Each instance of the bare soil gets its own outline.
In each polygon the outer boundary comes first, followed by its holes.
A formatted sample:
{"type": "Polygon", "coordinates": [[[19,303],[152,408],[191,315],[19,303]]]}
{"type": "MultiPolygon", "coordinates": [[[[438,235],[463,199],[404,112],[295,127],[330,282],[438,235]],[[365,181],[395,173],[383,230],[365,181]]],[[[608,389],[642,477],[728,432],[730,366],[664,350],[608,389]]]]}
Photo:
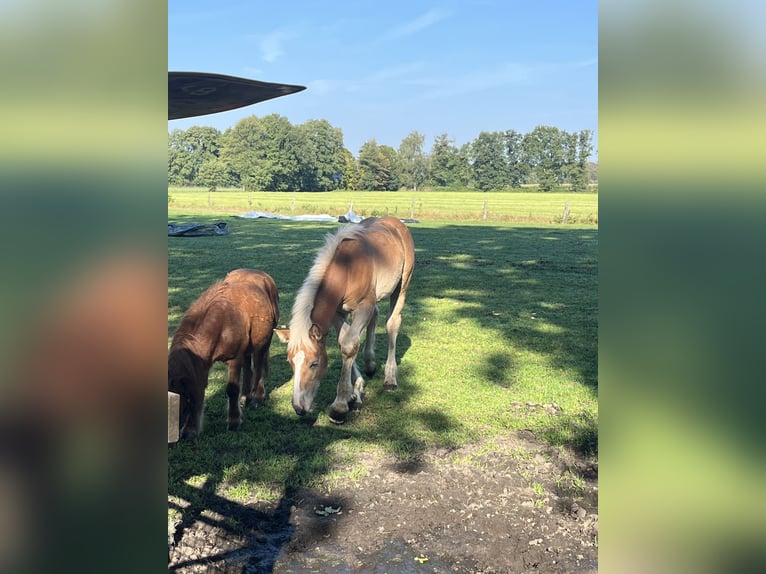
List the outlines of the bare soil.
{"type": "Polygon", "coordinates": [[[227,573],[353,573],[376,574],[430,573],[597,573],[598,517],[597,460],[543,444],[527,431],[455,449],[432,449],[418,459],[402,463],[383,455],[364,454],[367,476],[361,481],[344,480],[330,492],[302,489],[292,492],[278,503],[253,502],[245,505],[214,497],[206,510],[169,527],[169,571],[180,573],[214,572],[227,573]]]}

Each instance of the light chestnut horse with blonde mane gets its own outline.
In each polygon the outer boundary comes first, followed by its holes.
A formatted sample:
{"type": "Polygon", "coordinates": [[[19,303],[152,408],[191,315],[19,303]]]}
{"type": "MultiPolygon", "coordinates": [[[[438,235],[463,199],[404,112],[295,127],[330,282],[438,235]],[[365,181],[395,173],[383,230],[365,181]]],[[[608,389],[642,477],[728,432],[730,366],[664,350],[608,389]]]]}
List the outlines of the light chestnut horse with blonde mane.
{"type": "Polygon", "coordinates": [[[327,339],[331,325],[335,326],[343,362],[335,399],[330,408],[330,420],[338,424],[343,423],[350,408],[361,408],[364,389],[364,380],[355,361],[359,350],[362,331],[366,331],[363,355],[366,375],[372,376],[377,368],[374,355],[374,343],[379,301],[389,296],[390,304],[386,325],[388,340],[388,354],[385,368],[384,389],[395,390],[398,384],[395,348],[401,321],[401,314],[412,275],[415,261],[414,243],[407,227],[395,217],[365,219],[360,223],[347,226],[327,238],[295,299],[289,329],[275,329],[281,341],[288,344],[287,357],[294,373],[292,403],[297,415],[303,415],[311,410],[320,382],[327,369],[327,339]]]}
{"type": "Polygon", "coordinates": [[[168,356],[168,390],[181,395],[180,422],[182,437],[192,437],[201,431],[205,389],[208,383],[209,372],[214,362],[224,362],[228,368],[228,383],[226,389],[228,400],[228,429],[236,428],[241,422],[241,397],[246,404],[263,402],[265,398],[264,380],[268,373],[269,352],[273,331],[279,319],[278,292],[274,281],[266,272],[249,269],[237,269],[207,289],[188,309],[174,334],[168,356]],[[243,383],[240,386],[240,376],[244,370],[243,383]]]}

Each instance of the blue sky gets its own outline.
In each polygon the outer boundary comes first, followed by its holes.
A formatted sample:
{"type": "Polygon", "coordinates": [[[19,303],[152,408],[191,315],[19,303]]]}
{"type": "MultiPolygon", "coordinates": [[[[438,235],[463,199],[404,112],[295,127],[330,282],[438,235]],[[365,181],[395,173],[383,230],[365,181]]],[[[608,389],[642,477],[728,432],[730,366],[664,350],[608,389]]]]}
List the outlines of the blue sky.
{"type": "Polygon", "coordinates": [[[305,91],[236,110],[168,122],[168,130],[196,125],[212,126],[222,131],[250,115],[280,114],[296,125],[311,119],[325,119],[343,132],[345,146],[355,155],[368,139],[397,148],[404,137],[415,130],[424,135],[428,150],[436,136],[445,133],[459,146],[476,138],[481,131],[515,130],[524,134],[538,125],[553,126],[571,132],[589,128],[594,134],[594,151],[598,146],[598,75],[597,2],[494,0],[431,2],[390,0],[386,2],[343,1],[325,2],[230,0],[215,1],[168,0],[168,70],[199,71],[234,75],[265,81],[306,85],[305,91]]]}

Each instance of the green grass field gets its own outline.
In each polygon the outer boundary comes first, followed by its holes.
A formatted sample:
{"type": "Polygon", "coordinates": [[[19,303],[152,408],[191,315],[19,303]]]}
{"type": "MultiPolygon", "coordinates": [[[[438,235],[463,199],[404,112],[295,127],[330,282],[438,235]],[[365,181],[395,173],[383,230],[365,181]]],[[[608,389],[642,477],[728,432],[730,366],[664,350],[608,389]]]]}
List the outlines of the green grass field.
{"type": "MultiPolygon", "coordinates": [[[[209,384],[203,433],[194,442],[182,442],[169,450],[168,493],[199,506],[208,492],[238,500],[276,500],[292,488],[303,486],[331,486],[337,477],[363,478],[365,470],[355,458],[357,450],[383,450],[406,462],[432,446],[453,446],[526,428],[552,445],[596,454],[598,418],[597,389],[597,269],[598,231],[595,225],[534,225],[499,222],[424,221],[410,226],[416,246],[416,268],[406,303],[398,344],[399,390],[383,393],[380,371],[367,383],[364,407],[340,427],[328,422],[327,409],[334,396],[341,361],[332,335],[328,369],[315,402],[316,424],[312,426],[296,416],[291,407],[291,373],[283,344],[273,338],[266,406],[246,411],[240,431],[226,431],[224,365],[215,365],[209,384]]],[[[168,334],[169,338],[184,311],[204,289],[236,267],[260,268],[271,274],[280,288],[282,323],[288,323],[293,300],[326,234],[337,230],[338,224],[239,218],[202,212],[169,211],[169,221],[179,223],[228,221],[231,233],[225,237],[168,237],[168,334]]],[[[379,366],[384,362],[387,342],[382,320],[375,345],[379,366]]],[[[354,211],[364,213],[363,202],[354,195],[354,211]]],[[[381,317],[388,309],[388,301],[381,303],[381,317]]],[[[336,200],[345,213],[345,199],[336,200]]]]}
{"type": "Polygon", "coordinates": [[[192,212],[245,213],[252,210],[267,211],[284,215],[314,214],[325,213],[336,216],[346,213],[351,203],[355,213],[364,216],[392,215],[401,218],[441,220],[518,222],[552,224],[561,223],[565,205],[570,206],[567,223],[598,224],[598,195],[594,193],[486,192],[470,191],[398,192],[341,191],[316,193],[300,192],[246,192],[239,190],[222,190],[211,193],[204,189],[169,188],[168,208],[174,212],[192,212]]]}

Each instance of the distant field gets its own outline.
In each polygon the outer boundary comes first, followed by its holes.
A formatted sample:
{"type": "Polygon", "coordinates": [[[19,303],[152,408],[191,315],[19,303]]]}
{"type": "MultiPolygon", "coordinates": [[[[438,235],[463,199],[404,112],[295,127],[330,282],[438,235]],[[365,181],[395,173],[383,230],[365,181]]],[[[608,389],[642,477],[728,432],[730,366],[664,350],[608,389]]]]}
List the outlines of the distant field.
{"type": "Polygon", "coordinates": [[[402,218],[414,217],[421,220],[444,221],[458,220],[545,223],[561,223],[566,204],[569,209],[567,223],[598,224],[598,195],[593,193],[487,192],[472,191],[458,192],[414,192],[410,191],[386,192],[352,191],[318,192],[249,192],[238,190],[221,190],[211,193],[201,188],[170,188],[168,190],[168,209],[170,213],[245,213],[253,210],[270,212],[283,215],[318,214],[342,215],[353,205],[353,211],[362,216],[391,215],[402,218]]]}

